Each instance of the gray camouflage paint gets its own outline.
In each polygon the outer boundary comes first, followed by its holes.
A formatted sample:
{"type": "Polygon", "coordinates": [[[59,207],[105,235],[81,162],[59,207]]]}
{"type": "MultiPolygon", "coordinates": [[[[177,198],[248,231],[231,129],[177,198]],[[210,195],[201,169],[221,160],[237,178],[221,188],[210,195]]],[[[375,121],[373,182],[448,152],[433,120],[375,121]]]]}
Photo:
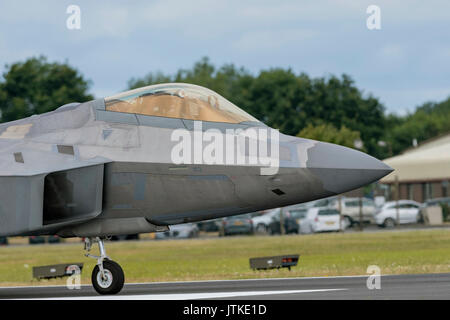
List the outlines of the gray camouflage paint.
{"type": "MultiPolygon", "coordinates": [[[[341,193],[376,181],[393,170],[380,161],[362,152],[336,145],[280,134],[280,169],[276,175],[260,175],[260,166],[240,165],[174,165],[170,158],[172,147],[177,143],[170,140],[172,130],[180,128],[193,129],[192,121],[106,111],[103,98],[84,103],[65,105],[52,112],[0,125],[0,236],[44,234],[58,234],[65,237],[80,236],[101,236],[163,231],[167,230],[168,225],[221,217],[304,202],[341,193]],[[71,177],[73,202],[67,210],[77,214],[60,216],[57,220],[46,219],[44,200],[45,181],[54,181],[45,177],[58,172],[71,177]],[[89,203],[84,212],[83,202],[89,203]],[[277,194],[276,189],[283,191],[277,194]]],[[[221,130],[231,128],[266,127],[261,123],[253,122],[233,125],[213,122],[203,122],[203,130],[214,128],[221,130]]]]}

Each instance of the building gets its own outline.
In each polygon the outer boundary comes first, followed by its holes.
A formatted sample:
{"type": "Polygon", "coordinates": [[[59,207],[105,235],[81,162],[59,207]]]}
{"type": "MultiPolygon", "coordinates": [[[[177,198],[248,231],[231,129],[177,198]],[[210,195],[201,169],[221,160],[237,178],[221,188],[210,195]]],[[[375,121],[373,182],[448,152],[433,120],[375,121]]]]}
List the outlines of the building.
{"type": "Polygon", "coordinates": [[[392,167],[395,171],[380,180],[380,183],[386,185],[386,198],[390,200],[395,200],[395,186],[397,182],[399,186],[399,199],[409,199],[421,202],[434,198],[450,196],[450,133],[427,141],[421,144],[417,147],[406,150],[403,154],[383,160],[385,163],[392,167]]]}

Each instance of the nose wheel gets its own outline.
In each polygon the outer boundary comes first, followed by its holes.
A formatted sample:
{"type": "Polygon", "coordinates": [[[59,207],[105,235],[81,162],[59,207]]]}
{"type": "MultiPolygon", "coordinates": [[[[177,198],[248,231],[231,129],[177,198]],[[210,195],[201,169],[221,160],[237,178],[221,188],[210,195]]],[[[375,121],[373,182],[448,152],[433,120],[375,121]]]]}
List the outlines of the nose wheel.
{"type": "Polygon", "coordinates": [[[106,253],[103,241],[98,237],[93,239],[89,238],[85,238],[85,251],[90,252],[93,243],[96,242],[99,246],[100,255],[97,256],[86,253],[86,256],[97,259],[97,265],[94,267],[91,278],[94,289],[100,294],[107,295],[117,294],[123,287],[125,279],[123,271],[119,264],[109,259],[106,253]]]}

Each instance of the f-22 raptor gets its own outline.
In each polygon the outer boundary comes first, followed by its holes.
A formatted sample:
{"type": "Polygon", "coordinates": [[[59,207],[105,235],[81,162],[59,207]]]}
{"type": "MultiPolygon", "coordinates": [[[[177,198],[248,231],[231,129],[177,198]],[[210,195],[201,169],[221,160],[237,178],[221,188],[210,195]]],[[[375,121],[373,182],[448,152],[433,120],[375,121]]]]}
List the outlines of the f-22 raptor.
{"type": "Polygon", "coordinates": [[[365,153],[341,146],[282,134],[270,128],[213,91],[196,85],[177,83],[170,83],[145,87],[82,103],[70,103],[51,112],[0,125],[0,236],[58,235],[62,237],[85,237],[85,249],[89,252],[94,243],[99,245],[100,256],[87,255],[98,259],[91,278],[94,288],[99,294],[116,294],[124,286],[124,274],[121,267],[107,256],[103,240],[109,236],[167,231],[171,225],[217,218],[305,202],[342,193],[376,181],[392,171],[390,167],[365,153]]]}

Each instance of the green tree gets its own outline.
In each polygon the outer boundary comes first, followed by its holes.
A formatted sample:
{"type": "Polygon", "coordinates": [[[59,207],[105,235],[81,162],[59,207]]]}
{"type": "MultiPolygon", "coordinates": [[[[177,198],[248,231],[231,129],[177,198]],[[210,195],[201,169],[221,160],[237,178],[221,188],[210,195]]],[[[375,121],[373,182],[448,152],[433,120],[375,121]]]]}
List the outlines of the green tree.
{"type": "Polygon", "coordinates": [[[384,108],[378,100],[371,96],[365,97],[361,91],[355,86],[353,80],[345,74],[340,78],[333,76],[326,78],[316,78],[312,79],[305,74],[295,75],[291,70],[277,69],[273,69],[261,72],[254,80],[246,99],[251,113],[270,126],[280,129],[283,133],[294,135],[310,124],[316,126],[323,123],[328,123],[339,129],[344,126],[352,131],[360,132],[361,138],[368,153],[379,156],[382,151],[378,145],[378,141],[383,137],[385,124],[384,113],[384,108]]]}
{"type": "Polygon", "coordinates": [[[433,103],[429,102],[417,107],[414,113],[409,114],[403,117],[393,115],[389,115],[386,117],[389,124],[387,127],[386,136],[386,140],[392,151],[390,155],[394,155],[400,153],[406,149],[412,147],[412,142],[415,138],[419,143],[439,135],[445,134],[450,132],[450,97],[439,103],[433,103]]]}
{"type": "Polygon", "coordinates": [[[87,93],[91,82],[84,79],[80,73],[66,63],[49,63],[45,57],[41,57],[28,59],[24,62],[19,62],[6,66],[6,70],[3,74],[3,78],[0,82],[0,108],[1,114],[0,121],[10,121],[46,112],[51,111],[64,104],[72,102],[81,102],[93,99],[93,96],[87,93]]]}
{"type": "MultiPolygon", "coordinates": [[[[339,129],[328,123],[329,124],[320,124],[316,126],[309,124],[296,135],[300,137],[312,139],[337,144],[351,148],[355,148],[355,144],[357,141],[361,141],[360,133],[349,129],[344,125],[339,129]]],[[[361,149],[364,150],[364,148],[361,149]]]]}

